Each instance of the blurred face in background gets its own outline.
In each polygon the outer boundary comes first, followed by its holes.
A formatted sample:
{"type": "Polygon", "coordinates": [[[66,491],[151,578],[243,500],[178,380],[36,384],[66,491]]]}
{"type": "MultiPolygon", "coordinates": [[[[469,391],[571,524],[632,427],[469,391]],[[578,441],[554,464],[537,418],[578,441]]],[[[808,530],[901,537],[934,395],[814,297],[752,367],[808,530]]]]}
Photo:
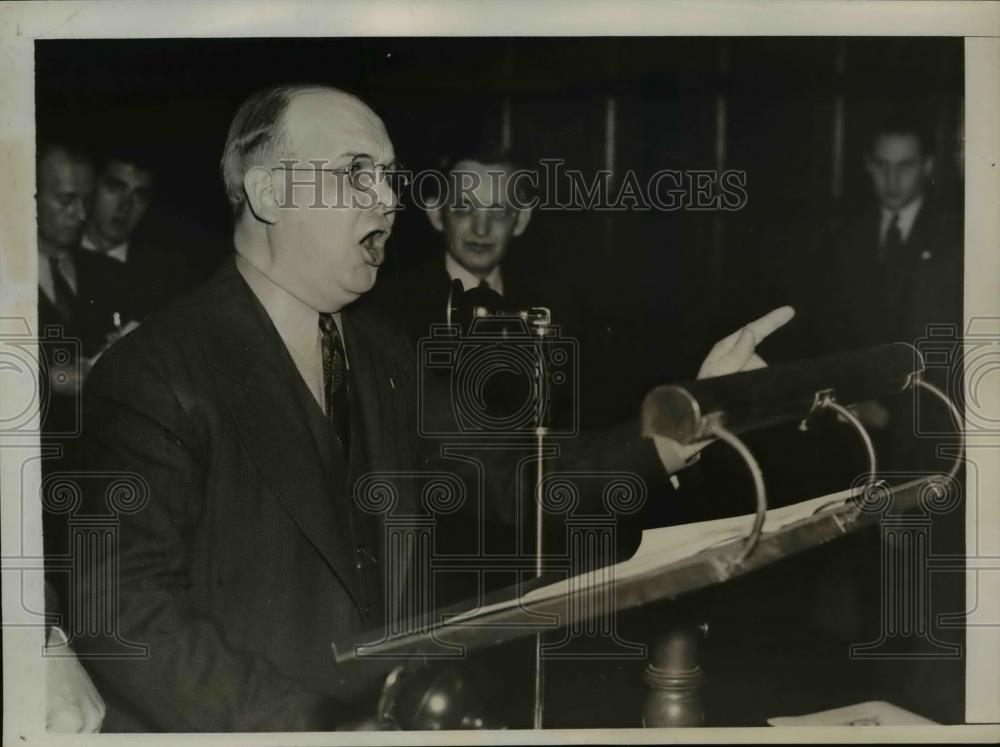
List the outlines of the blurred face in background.
{"type": "Polygon", "coordinates": [[[512,239],[525,231],[531,214],[531,209],[517,209],[510,177],[513,172],[510,166],[502,164],[483,164],[475,161],[463,160],[456,164],[449,175],[449,185],[457,194],[449,196],[444,205],[437,205],[427,210],[433,226],[444,235],[447,251],[459,265],[477,277],[485,277],[504,260],[512,239]],[[463,184],[472,186],[463,190],[463,184]]]}
{"type": "Polygon", "coordinates": [[[930,176],[933,164],[931,157],[924,154],[919,137],[912,134],[881,134],[873,143],[870,153],[866,156],[865,166],[872,180],[874,190],[883,208],[896,212],[910,204],[924,193],[926,179],[930,176]]]}
{"type": "Polygon", "coordinates": [[[94,189],[94,174],[90,164],[62,149],[57,148],[44,155],[39,164],[36,200],[38,227],[39,251],[47,255],[58,254],[72,249],[79,243],[87,217],[87,207],[94,189]]]}
{"type": "Polygon", "coordinates": [[[130,164],[118,161],[109,161],[100,175],[94,195],[87,235],[99,246],[108,249],[128,241],[148,209],[153,179],[152,173],[130,164]]]}

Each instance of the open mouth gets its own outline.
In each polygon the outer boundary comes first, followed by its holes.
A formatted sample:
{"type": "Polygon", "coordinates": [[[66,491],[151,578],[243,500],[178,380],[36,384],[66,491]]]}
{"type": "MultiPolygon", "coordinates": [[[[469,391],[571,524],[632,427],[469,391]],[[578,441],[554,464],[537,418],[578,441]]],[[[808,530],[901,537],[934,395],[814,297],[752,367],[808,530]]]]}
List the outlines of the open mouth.
{"type": "Polygon", "coordinates": [[[375,229],[366,234],[359,243],[365,256],[366,263],[378,268],[384,261],[385,257],[385,252],[384,245],[389,233],[382,229],[375,229]]]}

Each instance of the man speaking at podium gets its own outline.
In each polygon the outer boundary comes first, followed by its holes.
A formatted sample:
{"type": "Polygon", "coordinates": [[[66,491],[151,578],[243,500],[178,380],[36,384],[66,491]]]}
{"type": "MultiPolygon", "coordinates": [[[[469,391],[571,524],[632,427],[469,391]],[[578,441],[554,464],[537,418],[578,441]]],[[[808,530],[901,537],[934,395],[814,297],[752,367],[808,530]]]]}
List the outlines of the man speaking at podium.
{"type": "MultiPolygon", "coordinates": [[[[349,678],[335,668],[330,642],[379,626],[383,593],[379,562],[380,522],[351,501],[353,482],[362,474],[420,469],[416,435],[413,351],[401,333],[356,301],[373,286],[399,206],[391,182],[396,154],[380,118],[361,99],[331,88],[293,85],[261,91],[244,102],[231,124],[220,165],[234,216],[234,255],[204,288],[151,319],[107,353],[92,373],[85,392],[85,469],[92,473],[136,475],[148,491],[146,503],[117,517],[117,553],[87,571],[77,610],[79,630],[98,626],[86,615],[112,613],[111,625],[76,643],[108,704],[106,731],[259,731],[343,729],[371,714],[379,679],[353,671],[349,678]],[[111,654],[123,644],[149,646],[145,657],[115,659],[111,654]]],[[[754,346],[793,315],[784,307],[717,343],[702,368],[702,376],[726,374],[761,363],[754,346]]],[[[637,462],[654,455],[654,449],[639,436],[637,418],[632,437],[590,452],[637,462]]],[[[655,450],[669,470],[678,470],[693,452],[661,440],[655,450]]],[[[105,492],[95,488],[85,496],[92,510],[100,512],[105,492]]]]}

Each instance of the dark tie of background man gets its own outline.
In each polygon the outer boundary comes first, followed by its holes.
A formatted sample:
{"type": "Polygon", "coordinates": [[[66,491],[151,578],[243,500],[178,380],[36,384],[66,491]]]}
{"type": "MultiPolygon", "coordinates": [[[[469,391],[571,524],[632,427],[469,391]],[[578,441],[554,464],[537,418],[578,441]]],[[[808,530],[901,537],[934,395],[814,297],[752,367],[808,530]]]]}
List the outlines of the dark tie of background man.
{"type": "Polygon", "coordinates": [[[899,214],[895,213],[892,217],[881,248],[881,260],[877,271],[878,285],[876,304],[869,321],[873,330],[880,330],[874,338],[880,341],[903,340],[901,326],[905,313],[903,308],[910,279],[906,262],[905,247],[899,221],[899,214]]]}
{"type": "Polygon", "coordinates": [[[899,213],[893,214],[893,216],[885,236],[883,247],[883,258],[887,266],[891,266],[899,261],[903,246],[903,241],[902,232],[899,223],[899,213]]]}
{"type": "Polygon", "coordinates": [[[332,427],[339,438],[346,454],[349,450],[350,422],[347,375],[346,370],[346,357],[341,337],[333,314],[319,314],[319,323],[321,335],[322,360],[324,391],[326,396],[327,416],[332,427]]]}
{"type": "Polygon", "coordinates": [[[53,285],[54,305],[65,322],[71,321],[73,316],[73,308],[75,301],[75,296],[62,270],[63,257],[50,257],[49,262],[53,285]]]}

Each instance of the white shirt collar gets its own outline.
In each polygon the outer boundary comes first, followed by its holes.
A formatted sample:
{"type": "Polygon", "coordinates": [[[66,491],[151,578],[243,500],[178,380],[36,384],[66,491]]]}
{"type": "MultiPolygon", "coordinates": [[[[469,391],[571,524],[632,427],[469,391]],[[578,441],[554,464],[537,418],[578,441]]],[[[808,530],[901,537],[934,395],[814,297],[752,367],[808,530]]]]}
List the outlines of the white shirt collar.
{"type": "Polygon", "coordinates": [[[896,212],[882,208],[881,213],[880,236],[880,242],[884,242],[887,233],[896,215],[898,215],[898,223],[902,240],[907,241],[923,202],[923,196],[918,198],[896,212]]]}
{"type": "MultiPolygon", "coordinates": [[[[322,355],[319,325],[319,312],[289,293],[254,266],[241,255],[236,254],[236,262],[238,270],[271,319],[303,379],[321,408],[326,409],[322,369],[322,355]]],[[[334,318],[343,341],[343,328],[340,313],[334,313],[334,318]]],[[[346,357],[346,344],[345,340],[345,363],[349,369],[349,361],[346,357]]]]}
{"type": "MultiPolygon", "coordinates": [[[[445,268],[451,280],[457,279],[462,282],[465,291],[479,286],[482,279],[476,276],[458,263],[447,251],[445,257],[445,268]]],[[[503,281],[499,265],[496,265],[484,279],[489,287],[500,295],[504,293],[503,281]]]]}
{"type": "Polygon", "coordinates": [[[129,246],[127,240],[106,251],[102,250],[92,242],[85,233],[81,241],[81,247],[86,250],[94,252],[101,253],[122,263],[126,263],[129,246]]]}

